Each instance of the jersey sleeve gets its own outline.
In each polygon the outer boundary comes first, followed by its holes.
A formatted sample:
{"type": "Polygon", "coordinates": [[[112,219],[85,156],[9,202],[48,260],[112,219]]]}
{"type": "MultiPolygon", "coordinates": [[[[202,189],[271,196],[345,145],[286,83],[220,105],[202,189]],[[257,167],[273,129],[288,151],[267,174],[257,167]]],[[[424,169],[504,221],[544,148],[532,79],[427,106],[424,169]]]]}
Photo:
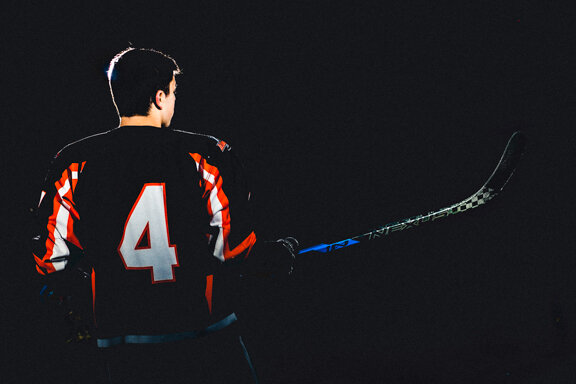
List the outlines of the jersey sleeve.
{"type": "Polygon", "coordinates": [[[244,177],[242,166],[236,156],[230,152],[230,148],[225,142],[221,141],[216,144],[217,150],[213,155],[203,155],[199,153],[188,153],[194,159],[200,178],[200,186],[203,191],[203,196],[210,219],[210,225],[214,230],[209,239],[214,256],[222,261],[232,259],[247,258],[256,242],[256,237],[252,225],[252,211],[250,201],[250,195],[244,177]]]}
{"type": "Polygon", "coordinates": [[[44,275],[63,270],[67,265],[72,246],[82,249],[82,245],[77,237],[75,230],[77,224],[80,219],[74,199],[75,191],[79,176],[82,171],[85,162],[64,164],[59,159],[55,158],[46,177],[41,194],[39,203],[34,215],[33,253],[38,273],[44,275]]]}

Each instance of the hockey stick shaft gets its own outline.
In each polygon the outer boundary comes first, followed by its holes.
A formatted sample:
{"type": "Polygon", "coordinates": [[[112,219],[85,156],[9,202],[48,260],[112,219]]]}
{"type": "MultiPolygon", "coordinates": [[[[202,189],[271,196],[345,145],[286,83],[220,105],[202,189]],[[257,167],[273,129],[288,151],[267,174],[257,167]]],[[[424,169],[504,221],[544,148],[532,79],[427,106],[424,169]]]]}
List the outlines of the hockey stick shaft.
{"type": "Polygon", "coordinates": [[[360,243],[362,241],[371,240],[385,236],[409,228],[417,227],[421,224],[466,211],[470,209],[475,208],[486,203],[496,196],[504,187],[512,175],[524,151],[526,139],[521,132],[515,132],[510,138],[497,166],[492,174],[480,189],[470,197],[460,202],[444,208],[421,215],[416,216],[390,223],[366,233],[347,239],[330,244],[320,244],[300,250],[299,254],[310,252],[320,252],[325,253],[360,243]]]}

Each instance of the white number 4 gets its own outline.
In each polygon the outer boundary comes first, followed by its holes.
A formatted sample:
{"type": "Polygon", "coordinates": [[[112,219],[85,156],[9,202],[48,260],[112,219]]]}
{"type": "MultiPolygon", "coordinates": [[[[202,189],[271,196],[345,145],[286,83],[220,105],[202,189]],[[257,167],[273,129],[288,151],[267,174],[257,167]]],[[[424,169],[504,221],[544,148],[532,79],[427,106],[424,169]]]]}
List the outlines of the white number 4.
{"type": "Polygon", "coordinates": [[[123,236],[118,247],[118,251],[124,263],[126,269],[132,270],[151,269],[152,283],[175,282],[174,268],[179,266],[176,249],[176,245],[170,245],[168,228],[165,189],[165,183],[147,183],[143,187],[129,215],[125,224],[123,236]]]}

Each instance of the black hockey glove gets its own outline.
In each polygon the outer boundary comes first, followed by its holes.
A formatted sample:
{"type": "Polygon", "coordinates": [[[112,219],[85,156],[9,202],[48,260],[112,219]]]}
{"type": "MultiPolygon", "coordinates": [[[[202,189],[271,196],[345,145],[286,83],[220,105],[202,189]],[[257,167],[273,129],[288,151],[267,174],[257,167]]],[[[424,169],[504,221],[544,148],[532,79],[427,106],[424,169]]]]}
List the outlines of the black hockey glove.
{"type": "Polygon", "coordinates": [[[63,317],[62,330],[66,343],[81,343],[91,340],[91,312],[89,302],[89,280],[90,274],[80,269],[71,268],[70,270],[61,271],[56,274],[45,276],[41,279],[44,284],[40,292],[40,301],[47,304],[45,310],[51,312],[51,316],[63,317]]]}
{"type": "Polygon", "coordinates": [[[287,238],[282,238],[277,240],[276,242],[281,243],[288,251],[292,259],[290,263],[289,268],[288,275],[291,275],[293,273],[295,265],[296,257],[299,247],[299,243],[296,238],[290,237],[285,237],[287,238]]]}
{"type": "Polygon", "coordinates": [[[287,237],[272,241],[257,241],[251,253],[244,263],[244,274],[248,276],[259,277],[263,277],[271,275],[281,276],[282,275],[290,275],[293,273],[296,256],[299,247],[299,243],[294,237],[287,237]]]}

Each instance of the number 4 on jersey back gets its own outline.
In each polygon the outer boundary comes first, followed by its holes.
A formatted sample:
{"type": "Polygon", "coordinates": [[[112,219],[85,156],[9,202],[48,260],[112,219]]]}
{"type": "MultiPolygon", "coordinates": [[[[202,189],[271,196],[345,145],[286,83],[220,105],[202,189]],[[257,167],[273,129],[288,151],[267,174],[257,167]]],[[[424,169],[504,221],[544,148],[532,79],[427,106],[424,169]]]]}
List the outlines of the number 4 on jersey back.
{"type": "Polygon", "coordinates": [[[168,228],[165,189],[165,183],[147,183],[143,187],[127,218],[122,238],[118,247],[118,252],[127,270],[134,270],[151,269],[152,283],[175,282],[174,268],[179,266],[176,249],[176,245],[170,244],[168,228]]]}

